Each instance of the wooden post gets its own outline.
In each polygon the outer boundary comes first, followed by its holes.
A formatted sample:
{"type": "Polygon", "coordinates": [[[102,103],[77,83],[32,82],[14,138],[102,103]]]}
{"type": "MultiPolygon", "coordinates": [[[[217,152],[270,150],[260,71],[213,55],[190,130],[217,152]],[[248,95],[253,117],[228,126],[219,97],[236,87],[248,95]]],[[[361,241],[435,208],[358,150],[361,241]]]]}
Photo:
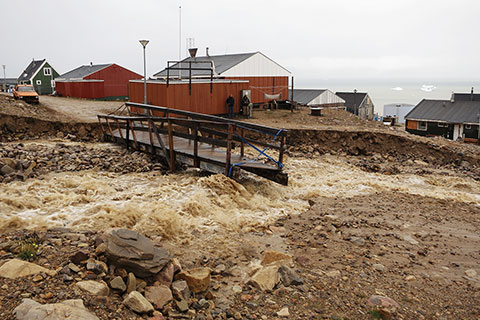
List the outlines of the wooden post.
{"type": "Polygon", "coordinates": [[[134,141],[135,147],[138,149],[139,146],[138,145],[136,136],[134,128],[134,122],[129,120],[126,121],[128,121],[130,125],[129,126],[132,132],[132,134],[134,141]]]}
{"type": "Polygon", "coordinates": [[[105,118],[107,125],[113,141],[115,141],[115,140],[112,128],[111,128],[108,118],[105,118]]]}
{"type": "Polygon", "coordinates": [[[234,127],[234,124],[228,124],[228,130],[227,147],[226,158],[225,175],[227,175],[228,176],[231,164],[231,155],[232,143],[234,127]]]}
{"type": "Polygon", "coordinates": [[[174,150],[173,133],[173,129],[172,124],[170,118],[168,121],[168,131],[170,155],[170,170],[171,172],[175,172],[175,162],[174,164],[175,158],[174,150]]]}
{"type": "Polygon", "coordinates": [[[244,156],[244,140],[243,142],[244,134],[244,128],[241,128],[240,130],[241,138],[242,138],[240,146],[240,153],[242,159],[244,156]]]}
{"type": "Polygon", "coordinates": [[[153,141],[152,126],[152,120],[150,119],[148,119],[149,138],[150,142],[151,149],[151,153],[154,154],[156,153],[153,141]]]}
{"type": "Polygon", "coordinates": [[[194,125],[194,167],[199,168],[200,166],[200,162],[198,156],[198,123],[195,122],[194,125]]]}
{"type": "MultiPolygon", "coordinates": [[[[280,144],[279,159],[279,163],[282,163],[283,165],[284,150],[286,142],[286,136],[284,135],[282,135],[280,144]]],[[[280,164],[279,167],[278,165],[279,169],[280,169],[280,164]]]]}
{"type": "Polygon", "coordinates": [[[115,120],[117,127],[118,130],[121,138],[122,140],[124,139],[123,136],[120,126],[119,122],[116,118],[115,120]]]}
{"type": "Polygon", "coordinates": [[[126,123],[126,147],[128,151],[129,148],[129,139],[130,125],[130,121],[127,120],[126,123]]]}

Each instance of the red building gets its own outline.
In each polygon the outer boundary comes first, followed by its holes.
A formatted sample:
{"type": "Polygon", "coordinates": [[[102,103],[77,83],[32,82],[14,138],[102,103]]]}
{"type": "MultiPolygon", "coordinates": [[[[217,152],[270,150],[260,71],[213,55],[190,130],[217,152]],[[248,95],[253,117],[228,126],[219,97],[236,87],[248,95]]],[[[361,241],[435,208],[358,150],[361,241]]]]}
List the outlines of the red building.
{"type": "MultiPolygon", "coordinates": [[[[194,112],[214,115],[227,113],[225,101],[231,93],[235,100],[234,112],[238,113],[240,108],[241,92],[248,89],[249,81],[231,80],[214,80],[211,84],[209,80],[194,79],[190,85],[188,80],[176,80],[169,82],[168,87],[165,81],[159,80],[151,80],[147,81],[147,100],[148,104],[184,110],[194,112]]],[[[129,82],[130,102],[144,103],[144,82],[140,80],[134,80],[129,82]]]]}
{"type": "Polygon", "coordinates": [[[73,70],[66,73],[55,79],[56,92],[60,96],[73,97],[91,99],[125,99],[128,95],[129,80],[142,79],[144,77],[118,65],[114,64],[101,64],[97,65],[89,64],[91,65],[81,66],[73,70]]]}
{"type": "MultiPolygon", "coordinates": [[[[168,82],[188,83],[188,79],[192,78],[192,87],[196,93],[205,90],[200,94],[203,100],[193,100],[181,109],[186,108],[190,111],[205,110],[201,113],[216,114],[225,113],[225,101],[228,96],[227,91],[233,95],[236,101],[235,110],[239,109],[238,103],[245,91],[249,91],[250,101],[257,104],[265,103],[274,99],[279,100],[287,100],[288,96],[290,72],[260,52],[223,55],[208,55],[201,57],[190,57],[172,65],[153,75],[153,79],[160,80],[155,87],[151,81],[147,95],[147,102],[153,104],[167,107],[178,108],[179,103],[172,104],[172,100],[166,96],[171,96],[170,89],[159,84],[168,82]],[[210,91],[208,83],[213,79],[213,86],[219,89],[210,91]],[[236,83],[244,83],[238,88],[234,87],[236,83]],[[228,90],[221,89],[224,85],[228,90]]],[[[131,82],[131,101],[138,102],[143,102],[143,94],[138,96],[131,82]]],[[[180,105],[184,105],[183,101],[180,105]]]]}

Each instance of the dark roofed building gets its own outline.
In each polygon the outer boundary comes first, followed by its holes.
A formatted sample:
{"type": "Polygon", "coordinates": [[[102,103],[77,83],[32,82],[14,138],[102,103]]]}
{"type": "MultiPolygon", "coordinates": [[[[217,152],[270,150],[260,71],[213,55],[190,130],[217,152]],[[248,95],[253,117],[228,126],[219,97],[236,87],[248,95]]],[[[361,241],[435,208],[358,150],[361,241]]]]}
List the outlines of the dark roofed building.
{"type": "Polygon", "coordinates": [[[352,92],[336,92],[335,94],[341,98],[345,101],[345,106],[348,111],[358,116],[363,119],[373,119],[374,115],[374,107],[373,103],[371,99],[367,93],[357,92],[356,90],[352,92]]]}
{"type": "Polygon", "coordinates": [[[289,99],[301,105],[308,106],[323,106],[327,107],[342,106],[344,105],[345,101],[336,95],[331,91],[327,89],[293,89],[293,98],[290,90],[289,93],[289,99]]]}
{"type": "Polygon", "coordinates": [[[478,94],[471,92],[473,93],[453,93],[452,96],[453,101],[480,101],[480,94],[476,93],[478,94]]]}
{"type": "Polygon", "coordinates": [[[406,122],[406,130],[411,133],[424,136],[442,136],[446,138],[455,140],[460,139],[472,142],[478,140],[478,133],[480,109],[480,101],[466,101],[444,100],[430,100],[424,99],[418,104],[405,116],[406,122]]]}
{"type": "Polygon", "coordinates": [[[61,96],[82,98],[91,99],[104,99],[108,100],[115,99],[125,99],[128,95],[129,81],[144,78],[142,76],[118,65],[112,63],[108,64],[96,64],[84,65],[74,69],[60,76],[55,79],[57,90],[57,94],[61,96]]]}
{"type": "Polygon", "coordinates": [[[54,79],[59,75],[57,71],[51,67],[51,65],[44,59],[42,60],[32,60],[32,61],[17,79],[17,83],[22,84],[29,84],[33,85],[38,94],[52,94],[55,89],[55,84],[54,79]]]}

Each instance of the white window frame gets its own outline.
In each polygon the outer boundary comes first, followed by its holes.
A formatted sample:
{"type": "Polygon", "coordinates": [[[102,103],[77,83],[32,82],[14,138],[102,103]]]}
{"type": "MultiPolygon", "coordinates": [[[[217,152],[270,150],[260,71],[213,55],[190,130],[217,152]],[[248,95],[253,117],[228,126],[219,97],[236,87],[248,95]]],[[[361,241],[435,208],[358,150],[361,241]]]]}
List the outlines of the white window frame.
{"type": "Polygon", "coordinates": [[[36,85],[42,85],[42,81],[38,79],[36,81],[36,85]]]}
{"type": "Polygon", "coordinates": [[[417,124],[417,130],[423,131],[427,131],[428,125],[429,124],[425,121],[418,121],[417,124]],[[420,125],[423,123],[426,125],[424,126],[420,125]]]}
{"type": "Polygon", "coordinates": [[[471,129],[471,125],[469,124],[465,124],[465,129],[471,129]]]}
{"type": "Polygon", "coordinates": [[[441,122],[437,123],[437,126],[443,128],[445,128],[449,126],[445,123],[439,123],[441,122]]]}
{"type": "Polygon", "coordinates": [[[51,76],[52,74],[52,69],[48,67],[46,67],[42,70],[44,71],[44,75],[47,76],[51,76]]]}

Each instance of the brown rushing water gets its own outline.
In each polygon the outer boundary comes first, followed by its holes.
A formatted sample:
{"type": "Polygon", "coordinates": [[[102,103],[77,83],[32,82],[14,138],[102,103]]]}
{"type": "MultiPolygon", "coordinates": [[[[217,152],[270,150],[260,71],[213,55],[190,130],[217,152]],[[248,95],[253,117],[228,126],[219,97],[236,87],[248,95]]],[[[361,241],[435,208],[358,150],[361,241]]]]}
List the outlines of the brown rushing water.
{"type": "Polygon", "coordinates": [[[346,162],[344,158],[327,155],[316,159],[288,158],[285,164],[290,178],[289,186],[282,186],[258,177],[248,176],[239,183],[221,175],[199,177],[184,173],[164,175],[157,173],[139,173],[123,174],[89,171],[47,174],[40,179],[30,179],[25,182],[15,182],[0,185],[0,230],[22,227],[36,229],[58,226],[99,231],[114,227],[127,227],[149,234],[155,234],[169,238],[188,239],[193,232],[222,234],[255,230],[283,215],[300,214],[309,208],[308,200],[321,196],[343,198],[359,195],[391,191],[471,203],[480,204],[480,183],[469,178],[434,175],[420,176],[411,174],[385,175],[365,172],[346,162]]]}

